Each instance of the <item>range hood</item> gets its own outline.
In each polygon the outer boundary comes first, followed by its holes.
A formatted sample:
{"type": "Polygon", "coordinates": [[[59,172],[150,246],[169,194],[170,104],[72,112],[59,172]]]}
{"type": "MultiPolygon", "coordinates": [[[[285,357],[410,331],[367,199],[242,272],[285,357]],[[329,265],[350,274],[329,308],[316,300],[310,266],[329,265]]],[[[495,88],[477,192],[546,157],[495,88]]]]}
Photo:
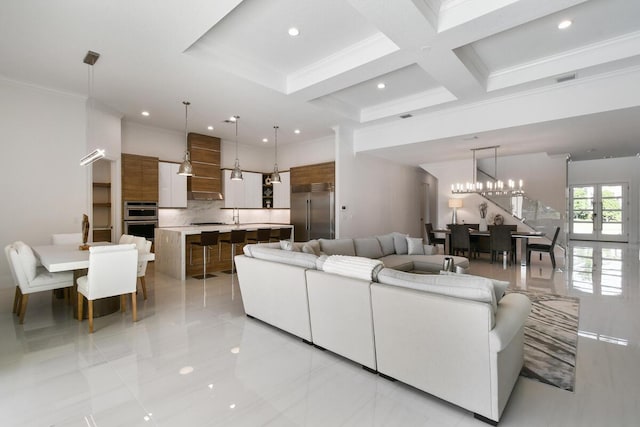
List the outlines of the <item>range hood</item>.
{"type": "Polygon", "coordinates": [[[214,200],[223,200],[224,198],[222,193],[218,192],[212,192],[192,191],[187,191],[187,200],[207,200],[209,201],[214,200]]]}

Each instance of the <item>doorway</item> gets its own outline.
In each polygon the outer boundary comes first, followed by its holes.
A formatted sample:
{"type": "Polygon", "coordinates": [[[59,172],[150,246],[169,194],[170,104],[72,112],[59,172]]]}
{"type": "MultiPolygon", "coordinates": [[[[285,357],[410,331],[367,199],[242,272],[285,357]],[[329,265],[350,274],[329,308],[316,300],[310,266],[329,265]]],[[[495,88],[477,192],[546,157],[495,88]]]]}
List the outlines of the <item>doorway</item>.
{"type": "Polygon", "coordinates": [[[606,184],[589,184],[571,185],[570,190],[570,239],[577,240],[628,242],[627,220],[628,194],[628,183],[608,183],[606,184]]]}

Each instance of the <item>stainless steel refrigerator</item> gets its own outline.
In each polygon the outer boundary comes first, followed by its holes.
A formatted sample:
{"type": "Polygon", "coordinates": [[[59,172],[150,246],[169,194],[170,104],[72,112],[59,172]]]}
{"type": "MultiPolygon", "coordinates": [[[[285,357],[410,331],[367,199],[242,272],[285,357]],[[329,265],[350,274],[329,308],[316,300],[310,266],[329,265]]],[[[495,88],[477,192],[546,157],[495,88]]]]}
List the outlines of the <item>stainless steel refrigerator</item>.
{"type": "Polygon", "coordinates": [[[320,183],[322,184],[299,185],[291,187],[291,201],[290,212],[291,224],[294,225],[294,240],[298,242],[321,238],[333,239],[335,235],[334,222],[335,217],[333,184],[329,183],[320,183]]]}

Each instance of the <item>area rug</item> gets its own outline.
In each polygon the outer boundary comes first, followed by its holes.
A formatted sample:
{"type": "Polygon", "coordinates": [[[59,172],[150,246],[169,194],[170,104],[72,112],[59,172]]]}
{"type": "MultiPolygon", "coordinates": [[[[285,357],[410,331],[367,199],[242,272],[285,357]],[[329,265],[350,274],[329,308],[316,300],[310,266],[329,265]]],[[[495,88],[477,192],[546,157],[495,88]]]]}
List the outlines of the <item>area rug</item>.
{"type": "Polygon", "coordinates": [[[521,290],[510,290],[506,292],[517,292],[526,295],[532,303],[531,313],[525,324],[524,353],[524,365],[521,371],[521,375],[568,391],[574,391],[578,334],[579,302],[578,298],[546,293],[533,293],[521,290]]]}

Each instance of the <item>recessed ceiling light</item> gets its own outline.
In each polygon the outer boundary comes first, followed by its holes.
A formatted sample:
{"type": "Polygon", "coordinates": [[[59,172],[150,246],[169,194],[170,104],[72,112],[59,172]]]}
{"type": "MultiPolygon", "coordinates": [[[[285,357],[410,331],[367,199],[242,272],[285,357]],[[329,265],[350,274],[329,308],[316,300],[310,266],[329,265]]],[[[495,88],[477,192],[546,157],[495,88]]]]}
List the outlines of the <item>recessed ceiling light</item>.
{"type": "Polygon", "coordinates": [[[214,127],[212,126],[208,126],[207,129],[210,130],[214,130],[214,127]]]}
{"type": "Polygon", "coordinates": [[[236,120],[235,116],[231,116],[228,120],[230,122],[235,122],[236,120]]]}
{"type": "Polygon", "coordinates": [[[293,37],[297,36],[299,35],[299,31],[298,28],[294,27],[292,27],[288,29],[288,34],[293,37]]]}
{"type": "Polygon", "coordinates": [[[377,88],[379,89],[383,89],[386,88],[386,84],[382,82],[381,82],[377,84],[377,88]]]}
{"type": "Polygon", "coordinates": [[[150,113],[147,111],[142,111],[142,113],[141,114],[146,117],[150,116],[150,113]]]}
{"type": "Polygon", "coordinates": [[[268,139],[267,138],[263,138],[262,141],[263,143],[267,143],[268,141],[268,139]]]}
{"type": "Polygon", "coordinates": [[[300,134],[301,130],[300,132],[300,129],[295,129],[294,132],[296,134],[300,134]]]}
{"type": "Polygon", "coordinates": [[[571,26],[572,25],[572,21],[570,20],[562,20],[558,25],[558,29],[565,29],[571,26]]]}

